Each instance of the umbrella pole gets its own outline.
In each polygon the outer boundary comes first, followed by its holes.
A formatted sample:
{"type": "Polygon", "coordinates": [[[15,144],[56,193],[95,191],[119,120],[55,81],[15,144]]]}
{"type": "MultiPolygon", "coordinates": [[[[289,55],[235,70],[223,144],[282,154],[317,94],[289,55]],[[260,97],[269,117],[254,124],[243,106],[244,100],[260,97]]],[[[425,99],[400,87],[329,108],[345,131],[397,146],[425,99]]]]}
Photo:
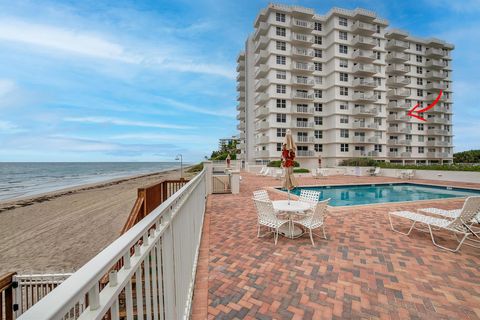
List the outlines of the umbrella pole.
{"type": "Polygon", "coordinates": [[[290,191],[287,187],[288,201],[288,205],[290,205],[290,191]]]}

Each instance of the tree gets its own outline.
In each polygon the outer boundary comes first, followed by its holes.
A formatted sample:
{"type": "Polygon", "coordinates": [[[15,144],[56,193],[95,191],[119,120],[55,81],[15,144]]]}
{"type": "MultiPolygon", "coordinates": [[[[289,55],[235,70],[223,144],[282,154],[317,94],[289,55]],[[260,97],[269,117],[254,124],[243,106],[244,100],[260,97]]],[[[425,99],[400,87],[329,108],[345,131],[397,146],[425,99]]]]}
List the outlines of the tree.
{"type": "Polygon", "coordinates": [[[468,151],[461,152],[453,154],[454,162],[457,163],[480,163],[480,150],[470,150],[468,151]]]}

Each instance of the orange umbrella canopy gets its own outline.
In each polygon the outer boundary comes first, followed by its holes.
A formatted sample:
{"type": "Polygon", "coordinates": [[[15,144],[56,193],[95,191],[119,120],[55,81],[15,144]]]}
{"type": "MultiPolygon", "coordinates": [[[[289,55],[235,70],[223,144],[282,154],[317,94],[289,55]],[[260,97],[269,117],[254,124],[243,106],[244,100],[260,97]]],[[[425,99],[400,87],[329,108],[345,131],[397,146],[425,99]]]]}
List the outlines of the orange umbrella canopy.
{"type": "Polygon", "coordinates": [[[296,148],[291,132],[291,130],[287,130],[284,143],[283,142],[282,155],[282,165],[285,169],[285,175],[283,183],[283,188],[290,190],[297,186],[298,184],[296,180],[293,172],[295,156],[296,148]]]}

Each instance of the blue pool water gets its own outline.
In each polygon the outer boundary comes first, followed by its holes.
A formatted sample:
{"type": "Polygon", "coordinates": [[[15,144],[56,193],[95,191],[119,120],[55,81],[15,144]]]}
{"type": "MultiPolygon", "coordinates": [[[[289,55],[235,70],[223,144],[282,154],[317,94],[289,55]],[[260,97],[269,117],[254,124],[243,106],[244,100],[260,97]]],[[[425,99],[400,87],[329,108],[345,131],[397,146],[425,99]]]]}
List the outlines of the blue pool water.
{"type": "Polygon", "coordinates": [[[352,185],[328,186],[297,187],[291,191],[294,195],[299,195],[302,189],[315,190],[321,192],[320,200],[331,198],[329,205],[334,206],[347,206],[394,202],[441,199],[471,196],[480,196],[480,190],[457,188],[435,186],[407,183],[399,183],[397,184],[352,185]]]}

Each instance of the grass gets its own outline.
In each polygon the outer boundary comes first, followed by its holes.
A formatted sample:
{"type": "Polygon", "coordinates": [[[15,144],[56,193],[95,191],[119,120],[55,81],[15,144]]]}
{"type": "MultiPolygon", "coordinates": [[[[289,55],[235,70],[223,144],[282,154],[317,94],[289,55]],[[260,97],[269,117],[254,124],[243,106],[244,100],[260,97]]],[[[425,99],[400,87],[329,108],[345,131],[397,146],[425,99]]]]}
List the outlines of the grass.
{"type": "Polygon", "coordinates": [[[191,173],[197,173],[203,170],[203,163],[198,163],[200,164],[197,164],[189,168],[186,172],[191,173]]]}

